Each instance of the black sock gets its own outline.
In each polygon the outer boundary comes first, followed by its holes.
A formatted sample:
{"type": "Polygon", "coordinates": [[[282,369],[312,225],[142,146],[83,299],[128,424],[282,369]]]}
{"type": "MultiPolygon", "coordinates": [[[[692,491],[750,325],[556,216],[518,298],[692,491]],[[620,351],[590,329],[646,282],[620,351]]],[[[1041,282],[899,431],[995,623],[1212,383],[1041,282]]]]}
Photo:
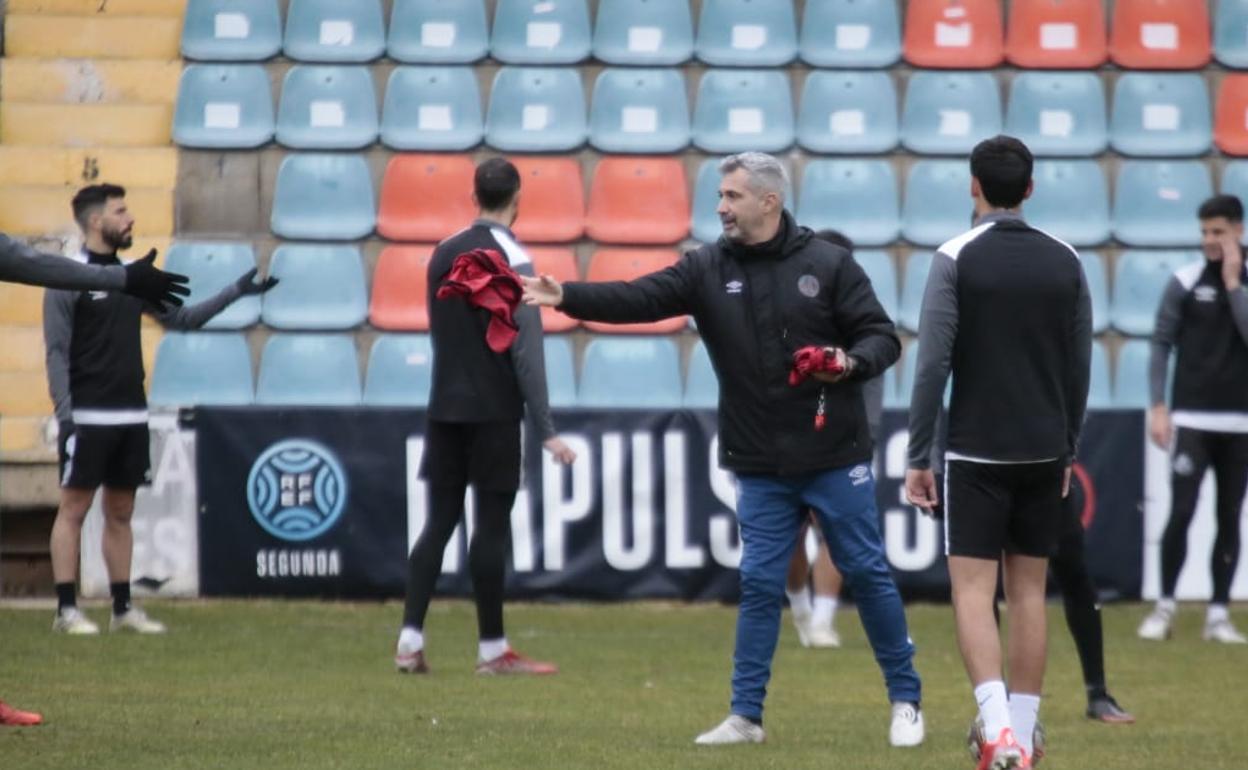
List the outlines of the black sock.
{"type": "Polygon", "coordinates": [[[76,583],[72,582],[56,583],[55,586],[58,602],[58,612],[66,608],[72,607],[76,607],[76,583]]]}
{"type": "Polygon", "coordinates": [[[750,723],[761,727],[763,723],[761,718],[747,717],[743,717],[750,723]]]}
{"type": "Polygon", "coordinates": [[[127,580],[126,582],[110,583],[110,590],[113,600],[113,615],[121,615],[130,609],[131,603],[131,593],[130,584],[127,580]]]}

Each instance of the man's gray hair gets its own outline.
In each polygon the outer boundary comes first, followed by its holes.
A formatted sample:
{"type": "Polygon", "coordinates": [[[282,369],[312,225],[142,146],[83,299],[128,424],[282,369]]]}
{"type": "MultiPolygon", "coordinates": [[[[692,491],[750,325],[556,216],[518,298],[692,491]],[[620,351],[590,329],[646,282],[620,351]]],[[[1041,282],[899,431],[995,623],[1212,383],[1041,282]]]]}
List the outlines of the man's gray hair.
{"type": "Polygon", "coordinates": [[[723,159],[719,165],[720,175],[727,175],[741,169],[746,170],[749,180],[748,185],[756,192],[762,194],[773,192],[778,195],[780,203],[784,203],[788,179],[787,171],[777,158],[766,153],[751,151],[731,155],[723,159]]]}

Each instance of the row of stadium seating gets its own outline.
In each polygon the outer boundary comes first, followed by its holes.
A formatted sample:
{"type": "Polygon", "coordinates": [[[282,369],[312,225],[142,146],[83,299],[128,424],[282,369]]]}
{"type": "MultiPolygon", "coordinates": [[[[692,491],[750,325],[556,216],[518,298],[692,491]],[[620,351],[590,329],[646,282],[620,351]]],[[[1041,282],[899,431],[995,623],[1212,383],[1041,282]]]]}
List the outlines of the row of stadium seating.
{"type": "Polygon", "coordinates": [[[492,29],[488,25],[484,0],[394,0],[388,31],[380,0],[290,0],[284,31],[276,0],[189,0],[181,47],[186,58],[211,61],[263,60],[283,54],[294,60],[325,62],[366,62],[385,56],[408,63],[468,63],[490,56],[501,62],[521,64],[570,64],[593,58],[612,64],[672,65],[696,58],[714,66],[780,66],[797,59],[820,67],[886,67],[901,59],[920,67],[987,68],[1008,61],[1016,66],[1039,68],[1092,68],[1108,61],[1132,69],[1189,69],[1205,66],[1213,56],[1230,68],[1248,66],[1248,4],[1243,0],[1218,0],[1212,26],[1206,0],[1116,0],[1108,33],[1102,0],[1012,0],[1007,29],[1001,0],[912,0],[905,4],[904,36],[897,0],[805,0],[801,29],[791,0],[702,0],[696,35],[690,5],[684,0],[598,0],[596,23],[592,23],[587,0],[497,0],[492,29]]]}
{"type": "Polygon", "coordinates": [[[707,152],[780,151],[797,144],[812,152],[840,154],[883,153],[901,146],[915,153],[966,155],[980,139],[1003,132],[1020,137],[1038,155],[1091,156],[1109,149],[1131,156],[1200,156],[1215,143],[1226,154],[1248,154],[1248,74],[1228,75],[1219,83],[1215,122],[1208,89],[1202,74],[1130,72],[1117,77],[1108,121],[1102,77],[1094,73],[1021,73],[1012,79],[1003,118],[1000,79],[991,72],[916,71],[909,75],[899,115],[894,77],[885,72],[817,71],[806,76],[795,115],[789,75],[775,70],[707,70],[701,75],[691,111],[684,74],[678,69],[603,69],[595,79],[588,111],[579,68],[502,67],[494,75],[485,112],[473,67],[407,66],[395,68],[388,77],[379,116],[376,88],[370,66],[297,64],[285,72],[275,113],[269,75],[262,65],[189,65],[182,74],[173,128],[175,143],[194,148],[256,148],[273,140],[296,149],[358,149],[380,141],[398,150],[461,151],[484,143],[507,152],[562,152],[588,144],[610,153],[672,153],[692,145],[707,152]]]}

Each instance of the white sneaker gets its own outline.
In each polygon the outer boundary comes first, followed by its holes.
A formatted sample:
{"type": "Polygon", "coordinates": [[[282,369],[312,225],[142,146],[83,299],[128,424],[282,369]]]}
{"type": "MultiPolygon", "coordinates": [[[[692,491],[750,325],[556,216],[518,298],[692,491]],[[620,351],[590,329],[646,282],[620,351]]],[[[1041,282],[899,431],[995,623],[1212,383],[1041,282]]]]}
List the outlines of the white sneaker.
{"type": "Polygon", "coordinates": [[[836,630],[831,626],[818,626],[812,625],[808,627],[807,638],[807,646],[815,648],[839,648],[841,645],[841,640],[836,630]]]}
{"type": "Polygon", "coordinates": [[[1202,638],[1207,641],[1213,641],[1225,644],[1248,644],[1248,639],[1235,628],[1229,619],[1223,619],[1212,622],[1206,622],[1202,638]]]}
{"type": "Polygon", "coordinates": [[[132,607],[121,615],[113,615],[110,621],[109,628],[110,632],[130,631],[141,634],[162,634],[166,632],[166,627],[163,623],[149,618],[143,610],[137,607],[132,607]]]}
{"type": "Polygon", "coordinates": [[[1137,631],[1137,635],[1142,639],[1156,641],[1163,641],[1169,639],[1171,635],[1172,613],[1160,609],[1156,609],[1143,620],[1137,631]]]}
{"type": "Polygon", "coordinates": [[[731,714],[716,727],[698,736],[695,740],[695,744],[702,745],[722,745],[744,743],[763,743],[765,739],[765,732],[762,726],[758,725],[739,715],[731,714]]]}
{"type": "Polygon", "coordinates": [[[892,704],[892,717],[889,734],[890,744],[895,747],[912,747],[920,745],[925,739],[925,728],[923,716],[920,708],[913,703],[907,702],[897,702],[892,704]]]}
{"type": "Polygon", "coordinates": [[[72,635],[98,635],[99,627],[82,613],[77,607],[68,607],[56,613],[52,626],[52,631],[72,635]]]}
{"type": "Polygon", "coordinates": [[[811,647],[810,637],[811,631],[810,620],[811,618],[810,613],[803,613],[795,610],[791,610],[793,624],[796,630],[802,647],[811,647]]]}

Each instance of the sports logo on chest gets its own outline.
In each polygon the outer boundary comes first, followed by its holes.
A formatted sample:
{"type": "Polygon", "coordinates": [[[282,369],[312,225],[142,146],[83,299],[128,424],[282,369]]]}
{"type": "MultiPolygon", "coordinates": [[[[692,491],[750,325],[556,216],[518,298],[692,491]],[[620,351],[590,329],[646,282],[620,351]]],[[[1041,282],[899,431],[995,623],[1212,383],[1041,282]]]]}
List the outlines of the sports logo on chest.
{"type": "Polygon", "coordinates": [[[730,280],[725,285],[725,293],[730,294],[738,295],[742,293],[744,286],[743,282],[739,280],[730,280]]]}
{"type": "Polygon", "coordinates": [[[1193,295],[1196,301],[1209,303],[1216,301],[1218,293],[1216,287],[1208,285],[1199,285],[1193,291],[1193,295]]]}
{"type": "Polygon", "coordinates": [[[109,295],[109,291],[90,291],[89,294],[91,300],[96,301],[104,300],[108,299],[109,295]]]}
{"type": "Polygon", "coordinates": [[[808,298],[814,298],[818,296],[820,289],[820,282],[814,275],[808,274],[804,274],[798,278],[797,285],[798,291],[804,296],[808,298]]]}

